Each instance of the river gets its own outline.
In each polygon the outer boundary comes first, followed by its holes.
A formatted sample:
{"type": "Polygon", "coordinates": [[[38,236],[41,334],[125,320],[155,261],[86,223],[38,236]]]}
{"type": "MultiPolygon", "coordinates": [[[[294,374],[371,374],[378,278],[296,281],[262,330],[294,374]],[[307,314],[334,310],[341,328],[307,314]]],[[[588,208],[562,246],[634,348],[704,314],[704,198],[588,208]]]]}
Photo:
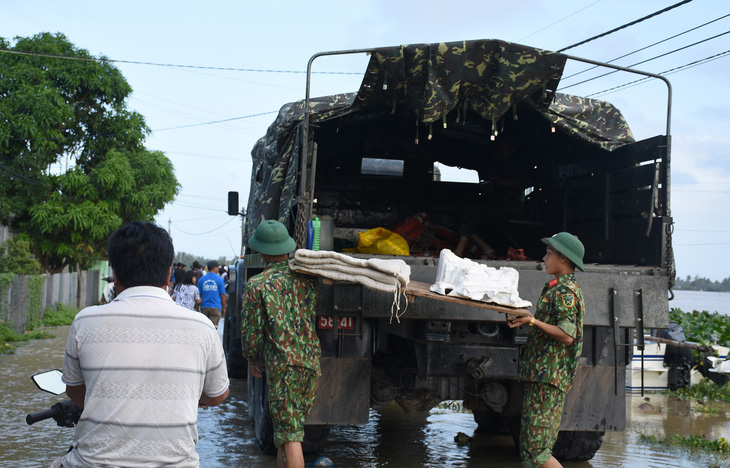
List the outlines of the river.
{"type": "Polygon", "coordinates": [[[678,308],[685,312],[690,312],[694,310],[702,311],[715,312],[726,315],[730,315],[730,292],[693,291],[687,290],[673,290],[675,297],[669,303],[669,308],[678,308]]]}
{"type": "MultiPolygon", "coordinates": [[[[405,414],[395,405],[379,410],[371,410],[369,423],[364,426],[333,426],[323,455],[331,459],[336,467],[370,468],[388,466],[399,468],[436,467],[493,467],[516,468],[521,466],[511,437],[475,433],[476,426],[470,413],[451,409],[435,409],[426,414],[405,414]],[[470,444],[459,448],[453,438],[460,431],[473,438],[470,444]]],[[[25,424],[25,414],[48,409],[53,403],[66,399],[39,391],[29,378],[34,373],[61,367],[65,342],[69,327],[56,327],[47,329],[57,337],[20,345],[14,355],[0,355],[0,365],[5,377],[0,380],[0,417],[6,426],[0,433],[0,467],[45,468],[71,444],[73,429],[56,427],[54,421],[44,421],[31,426],[25,424]]],[[[699,404],[682,402],[656,395],[649,395],[650,409],[639,409],[645,398],[636,395],[627,397],[627,431],[607,433],[602,447],[593,460],[568,464],[576,468],[605,467],[645,468],[730,467],[730,459],[724,456],[689,453],[679,449],[669,449],[639,441],[639,434],[648,433],[660,435],[691,434],[730,438],[730,405],[712,403],[717,412],[698,412],[699,404]]],[[[199,411],[199,450],[202,466],[211,468],[274,467],[276,459],[259,453],[248,417],[245,380],[232,380],[231,396],[219,407],[199,411]]],[[[706,302],[697,301],[690,309],[709,310],[706,302]]]]}

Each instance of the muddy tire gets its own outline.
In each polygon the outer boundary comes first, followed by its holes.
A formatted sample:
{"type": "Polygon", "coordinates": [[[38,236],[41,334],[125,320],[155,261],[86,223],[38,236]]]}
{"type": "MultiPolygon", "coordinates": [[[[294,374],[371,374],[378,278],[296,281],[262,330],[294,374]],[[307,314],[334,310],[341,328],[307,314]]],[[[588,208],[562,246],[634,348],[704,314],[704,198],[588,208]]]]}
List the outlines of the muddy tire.
{"type": "Polygon", "coordinates": [[[310,456],[315,457],[323,451],[324,444],[330,433],[330,426],[324,425],[318,425],[314,426],[305,426],[305,432],[304,439],[302,443],[302,449],[305,456],[310,456]]]}
{"type": "Polygon", "coordinates": [[[227,304],[226,313],[224,317],[223,346],[225,353],[229,378],[247,378],[248,364],[247,360],[243,358],[242,352],[241,333],[241,310],[238,308],[235,300],[231,299],[227,304]]]}
{"type": "Polygon", "coordinates": [[[273,426],[268,399],[268,389],[265,379],[259,379],[249,375],[249,401],[250,415],[257,443],[261,452],[267,455],[274,455],[278,452],[274,443],[273,426]]]}
{"type": "Polygon", "coordinates": [[[605,432],[601,431],[597,432],[589,431],[560,431],[556,442],[553,448],[553,456],[560,461],[582,461],[592,459],[601,446],[605,432]]]}
{"type": "Polygon", "coordinates": [[[505,420],[500,414],[490,409],[483,410],[472,411],[474,419],[478,426],[478,431],[482,433],[493,433],[506,434],[510,433],[510,429],[509,420],[505,420]]]}
{"type": "MultiPolygon", "coordinates": [[[[274,441],[273,426],[273,422],[270,411],[268,399],[268,389],[265,379],[250,377],[251,382],[249,386],[249,400],[250,416],[254,427],[257,444],[261,452],[267,455],[276,455],[277,451],[274,441]]],[[[318,425],[314,426],[305,426],[305,430],[304,439],[302,443],[302,449],[305,456],[311,456],[319,454],[323,449],[325,442],[329,435],[330,427],[325,425],[318,425]]]]}

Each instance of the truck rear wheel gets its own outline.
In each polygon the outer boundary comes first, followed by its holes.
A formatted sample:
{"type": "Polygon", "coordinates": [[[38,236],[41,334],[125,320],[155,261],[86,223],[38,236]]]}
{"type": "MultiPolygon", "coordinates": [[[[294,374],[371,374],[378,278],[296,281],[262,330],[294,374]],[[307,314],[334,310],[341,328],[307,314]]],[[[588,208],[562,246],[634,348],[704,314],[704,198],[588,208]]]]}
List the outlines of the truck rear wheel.
{"type": "Polygon", "coordinates": [[[277,452],[274,442],[273,429],[273,422],[271,417],[268,399],[268,389],[265,379],[256,378],[252,376],[248,376],[251,380],[250,387],[250,395],[249,402],[251,410],[251,417],[257,443],[261,452],[268,455],[275,455],[277,452]]]}
{"type": "Polygon", "coordinates": [[[490,409],[486,409],[482,410],[472,410],[475,422],[478,424],[478,431],[485,433],[493,433],[510,434],[510,423],[509,418],[504,418],[498,413],[490,409]]]}
{"type": "MultiPolygon", "coordinates": [[[[277,449],[274,443],[273,424],[268,401],[268,389],[265,379],[261,379],[250,376],[251,382],[249,403],[251,406],[252,412],[251,417],[255,432],[257,443],[261,452],[267,455],[276,455],[277,449]]],[[[330,427],[326,425],[306,425],[305,430],[304,439],[302,443],[302,449],[305,456],[319,454],[323,449],[324,443],[329,435],[330,427]]]]}
{"type": "Polygon", "coordinates": [[[580,461],[592,459],[601,447],[605,431],[560,431],[556,442],[553,448],[553,456],[560,461],[580,461]]]}
{"type": "Polygon", "coordinates": [[[222,342],[226,357],[226,361],[229,377],[234,378],[246,378],[247,374],[248,364],[247,360],[243,358],[240,328],[241,330],[241,316],[240,311],[237,311],[233,300],[227,303],[226,313],[223,319],[224,323],[223,336],[222,342]]]}

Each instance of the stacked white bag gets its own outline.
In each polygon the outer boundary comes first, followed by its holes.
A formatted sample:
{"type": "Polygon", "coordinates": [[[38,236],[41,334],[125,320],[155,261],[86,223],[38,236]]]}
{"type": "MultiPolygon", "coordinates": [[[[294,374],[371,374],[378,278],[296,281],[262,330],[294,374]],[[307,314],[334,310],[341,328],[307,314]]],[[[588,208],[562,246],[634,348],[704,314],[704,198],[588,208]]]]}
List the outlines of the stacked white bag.
{"type": "Polygon", "coordinates": [[[430,287],[430,291],[445,295],[459,297],[511,307],[524,308],[531,306],[531,302],[521,299],[518,292],[519,274],[517,270],[509,267],[495,268],[471,260],[458,257],[448,249],[443,249],[440,254],[439,262],[437,270],[436,282],[430,287]]]}

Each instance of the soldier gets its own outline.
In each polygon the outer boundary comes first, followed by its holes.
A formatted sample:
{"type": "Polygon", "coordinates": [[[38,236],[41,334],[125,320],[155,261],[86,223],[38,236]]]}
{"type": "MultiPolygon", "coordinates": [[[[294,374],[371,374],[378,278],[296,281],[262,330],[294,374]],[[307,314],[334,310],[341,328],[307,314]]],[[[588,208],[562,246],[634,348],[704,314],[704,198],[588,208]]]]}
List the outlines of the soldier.
{"type": "Polygon", "coordinates": [[[547,273],[554,276],[543,289],[534,316],[523,316],[510,319],[507,324],[512,328],[527,324],[531,328],[520,365],[519,377],[525,384],[522,408],[520,439],[520,455],[524,468],[541,467],[549,468],[562,466],[552,455],[552,448],[557,439],[565,397],[572,384],[582,349],[582,334],[585,305],[581,289],[576,283],[574,271],[576,267],[583,271],[584,246],[577,237],[567,232],[561,232],[549,238],[541,239],[547,246],[547,252],[543,259],[547,273]]]}
{"type": "Polygon", "coordinates": [[[293,272],[288,266],[288,254],[295,249],[296,243],[289,235],[284,225],[277,221],[263,221],[257,228],[254,235],[249,241],[249,246],[260,253],[267,265],[265,270],[247,281],[243,294],[242,337],[243,356],[249,361],[249,374],[259,379],[265,374],[268,390],[268,397],[274,429],[274,442],[278,450],[277,467],[305,467],[301,443],[304,435],[304,423],[313,405],[320,373],[320,345],[315,328],[315,309],[317,297],[317,279],[293,272]]]}

